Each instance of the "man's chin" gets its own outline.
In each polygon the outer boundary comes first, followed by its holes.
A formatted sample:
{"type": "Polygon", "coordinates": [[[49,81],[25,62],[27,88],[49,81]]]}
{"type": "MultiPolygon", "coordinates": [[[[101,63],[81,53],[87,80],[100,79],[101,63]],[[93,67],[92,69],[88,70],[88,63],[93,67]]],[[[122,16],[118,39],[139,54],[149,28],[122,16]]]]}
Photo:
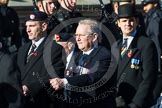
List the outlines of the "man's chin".
{"type": "Polygon", "coordinates": [[[84,48],[77,47],[82,51],[84,51],[84,48]]]}
{"type": "Polygon", "coordinates": [[[30,38],[29,36],[29,40],[34,40],[34,38],[30,38]]]}

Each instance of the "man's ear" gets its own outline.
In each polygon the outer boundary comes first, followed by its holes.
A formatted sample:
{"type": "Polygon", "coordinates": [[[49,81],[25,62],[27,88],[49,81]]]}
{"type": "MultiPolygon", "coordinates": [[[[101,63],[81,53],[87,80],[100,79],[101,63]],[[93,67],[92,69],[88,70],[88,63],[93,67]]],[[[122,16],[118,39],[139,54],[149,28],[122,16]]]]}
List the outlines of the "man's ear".
{"type": "Polygon", "coordinates": [[[116,22],[119,28],[120,28],[120,21],[118,19],[117,22],[116,22]]]}
{"type": "Polygon", "coordinates": [[[97,41],[99,37],[97,33],[93,33],[93,42],[96,42],[97,41]]]}
{"type": "Polygon", "coordinates": [[[44,31],[47,29],[48,24],[46,23],[42,23],[42,27],[41,30],[44,31]]]}
{"type": "Polygon", "coordinates": [[[157,7],[158,5],[158,3],[156,3],[152,6],[157,7]]]}

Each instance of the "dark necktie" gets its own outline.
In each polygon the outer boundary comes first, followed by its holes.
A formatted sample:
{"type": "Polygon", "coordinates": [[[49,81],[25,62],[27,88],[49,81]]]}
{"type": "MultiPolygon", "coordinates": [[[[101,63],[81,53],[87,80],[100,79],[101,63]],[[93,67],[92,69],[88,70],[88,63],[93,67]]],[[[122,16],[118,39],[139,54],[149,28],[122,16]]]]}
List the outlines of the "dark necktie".
{"type": "Polygon", "coordinates": [[[31,49],[27,57],[27,63],[28,63],[30,58],[33,54],[34,50],[35,50],[36,46],[35,44],[32,44],[31,49]]]}
{"type": "Polygon", "coordinates": [[[83,66],[84,60],[87,55],[88,54],[84,54],[80,57],[79,62],[78,66],[79,64],[79,66],[83,66]]]}
{"type": "Polygon", "coordinates": [[[121,57],[123,58],[127,50],[127,40],[129,39],[125,38],[121,48],[121,57]]]}
{"type": "Polygon", "coordinates": [[[80,58],[78,64],[78,69],[80,70],[77,71],[77,75],[81,75],[85,66],[86,63],[85,62],[87,54],[83,54],[80,58]]]}

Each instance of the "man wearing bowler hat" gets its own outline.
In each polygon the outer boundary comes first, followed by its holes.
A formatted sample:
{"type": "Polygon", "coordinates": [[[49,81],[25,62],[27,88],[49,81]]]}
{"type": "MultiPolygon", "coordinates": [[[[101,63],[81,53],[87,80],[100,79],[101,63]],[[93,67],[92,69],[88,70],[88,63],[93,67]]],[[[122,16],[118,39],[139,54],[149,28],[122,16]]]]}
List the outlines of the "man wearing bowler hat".
{"type": "MultiPolygon", "coordinates": [[[[47,71],[46,65],[43,58],[44,54],[44,50],[45,50],[47,45],[45,41],[47,40],[47,27],[48,25],[46,21],[47,17],[48,17],[46,13],[38,11],[34,12],[27,16],[26,21],[26,31],[28,35],[29,40],[31,40],[31,41],[27,43],[19,49],[18,56],[18,61],[17,59],[19,69],[20,69],[21,74],[22,88],[25,99],[25,108],[49,108],[49,107],[50,100],[47,94],[48,87],[47,83],[48,84],[50,77],[47,71]]],[[[54,68],[56,73],[59,72],[63,72],[64,68],[62,70],[63,64],[61,61],[61,55],[62,50],[61,49],[62,47],[54,42],[53,41],[51,48],[51,58],[52,64],[54,68]]],[[[57,75],[61,77],[60,73],[57,75]]],[[[46,58],[44,59],[49,59],[47,58],[46,58]]]]}
{"type": "MultiPolygon", "coordinates": [[[[102,11],[102,17],[98,20],[101,21],[103,25],[101,25],[101,28],[105,28],[103,26],[104,24],[107,28],[108,29],[109,29],[117,41],[118,40],[121,38],[121,32],[117,25],[116,20],[117,22],[118,7],[120,2],[129,2],[132,0],[110,0],[110,3],[105,5],[105,8],[101,7],[103,6],[102,2],[100,2],[101,8],[103,8],[102,11]]],[[[102,34],[102,38],[101,43],[103,45],[109,49],[110,49],[110,45],[106,38],[106,34],[102,34]]],[[[103,0],[99,0],[101,1],[102,1],[103,0]]]]}
{"type": "Polygon", "coordinates": [[[122,32],[122,36],[123,38],[117,42],[118,47],[117,48],[119,49],[117,75],[117,90],[118,90],[116,99],[117,107],[122,108],[130,107],[131,108],[149,108],[153,103],[153,93],[152,93],[154,85],[157,72],[157,57],[156,48],[154,44],[151,40],[151,39],[145,37],[145,36],[141,35],[137,28],[138,24],[137,16],[136,12],[134,8],[131,4],[126,4],[119,6],[118,13],[118,25],[120,28],[122,32]]]}

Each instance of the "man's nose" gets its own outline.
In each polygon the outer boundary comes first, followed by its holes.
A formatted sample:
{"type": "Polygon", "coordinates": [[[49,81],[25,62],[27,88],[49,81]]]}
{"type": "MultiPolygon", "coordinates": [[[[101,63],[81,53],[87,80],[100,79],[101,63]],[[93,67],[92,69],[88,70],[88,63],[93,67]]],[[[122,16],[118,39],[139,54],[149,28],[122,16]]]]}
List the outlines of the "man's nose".
{"type": "Polygon", "coordinates": [[[51,7],[55,7],[55,4],[53,3],[51,3],[51,7]]]}

